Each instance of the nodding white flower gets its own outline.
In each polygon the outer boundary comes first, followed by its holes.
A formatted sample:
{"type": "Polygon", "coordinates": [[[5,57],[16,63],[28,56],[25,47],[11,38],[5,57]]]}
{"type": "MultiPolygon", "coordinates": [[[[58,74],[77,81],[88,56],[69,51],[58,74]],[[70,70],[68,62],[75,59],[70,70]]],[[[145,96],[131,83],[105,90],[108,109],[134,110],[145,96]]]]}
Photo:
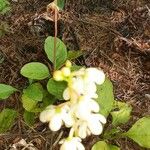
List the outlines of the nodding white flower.
{"type": "Polygon", "coordinates": [[[86,138],[86,137],[91,135],[91,132],[88,127],[87,121],[83,121],[79,120],[80,123],[77,125],[76,133],[79,137],[83,139],[86,138]]]}
{"type": "Polygon", "coordinates": [[[70,99],[74,102],[76,102],[79,96],[80,95],[76,92],[77,91],[71,88],[68,87],[64,90],[63,95],[64,100],[70,100],[70,99]]]}
{"type": "Polygon", "coordinates": [[[39,117],[41,122],[46,123],[44,122],[49,122],[55,113],[55,108],[57,107],[53,105],[49,105],[51,106],[46,107],[46,109],[40,113],[40,117],[39,117]]]}
{"type": "Polygon", "coordinates": [[[102,133],[103,129],[102,123],[103,124],[107,123],[106,122],[106,119],[103,115],[99,114],[91,114],[89,117],[88,122],[87,120],[88,124],[88,127],[90,130],[92,134],[96,135],[100,135],[102,133]]]}
{"type": "Polygon", "coordinates": [[[93,111],[94,113],[99,112],[99,105],[96,101],[92,99],[87,96],[81,96],[78,103],[76,103],[76,105],[74,107],[75,111],[74,109],[77,118],[85,120],[88,119],[89,116],[93,111]]]}
{"type": "Polygon", "coordinates": [[[80,123],[78,124],[77,131],[76,131],[78,136],[82,138],[83,139],[92,134],[95,135],[99,135],[101,134],[103,130],[103,125],[101,125],[106,123],[106,120],[104,116],[100,114],[91,114],[87,120],[79,121],[80,123]]]}
{"type": "Polygon", "coordinates": [[[97,96],[96,91],[97,90],[96,85],[92,82],[87,82],[89,83],[85,82],[84,87],[84,91],[83,95],[85,95],[89,97],[90,98],[98,98],[98,94],[97,96]]]}
{"type": "Polygon", "coordinates": [[[69,128],[71,127],[70,131],[69,136],[68,138],[61,141],[62,146],[61,144],[60,150],[85,150],[85,149],[81,142],[81,138],[83,139],[92,134],[96,135],[100,135],[102,132],[103,128],[103,124],[107,123],[106,122],[106,118],[103,115],[99,114],[99,109],[100,111],[99,105],[94,99],[98,97],[97,93],[96,92],[97,89],[96,84],[101,84],[103,83],[105,79],[105,75],[103,71],[95,68],[82,68],[76,71],[71,72],[71,67],[72,65],[70,61],[67,61],[64,67],[60,70],[55,71],[53,75],[53,79],[57,81],[67,81],[68,85],[68,87],[64,90],[63,94],[63,98],[69,101],[64,103],[57,106],[51,105],[46,108],[40,115],[40,120],[43,122],[49,122],[49,128],[53,131],[58,131],[64,123],[64,125],[69,128]],[[78,136],[79,137],[73,137],[74,134],[78,136]]]}
{"type": "Polygon", "coordinates": [[[74,124],[74,120],[73,116],[69,113],[70,109],[70,107],[66,105],[65,105],[62,107],[50,105],[51,106],[48,106],[42,113],[41,111],[40,118],[41,122],[49,122],[49,128],[53,131],[58,131],[61,127],[63,124],[64,123],[66,127],[70,127],[74,124]]]}
{"type": "Polygon", "coordinates": [[[77,78],[73,78],[72,81],[71,85],[70,85],[72,89],[73,87],[74,91],[75,89],[79,95],[84,92],[84,82],[82,78],[80,77],[75,77],[77,78]]]}
{"type": "Polygon", "coordinates": [[[81,144],[81,139],[78,137],[74,137],[70,138],[64,139],[60,141],[60,144],[62,144],[60,148],[60,150],[85,150],[85,149],[82,143],[81,144]]]}
{"type": "Polygon", "coordinates": [[[103,71],[96,68],[87,68],[85,71],[85,80],[91,81],[96,83],[97,84],[103,84],[103,83],[105,80],[105,75],[103,71]]]}
{"type": "Polygon", "coordinates": [[[85,80],[81,77],[75,77],[77,78],[73,78],[69,86],[70,87],[68,87],[64,90],[63,97],[66,100],[68,100],[72,98],[72,96],[75,100],[76,99],[82,95],[85,95],[89,97],[90,98],[96,98],[98,97],[96,93],[96,86],[94,82],[85,82],[85,80]]]}
{"type": "Polygon", "coordinates": [[[72,78],[72,79],[69,84],[69,87],[68,87],[64,90],[63,97],[65,100],[74,99],[74,100],[79,99],[77,98],[81,95],[80,94],[84,92],[84,83],[82,79],[80,78],[72,78]]]}

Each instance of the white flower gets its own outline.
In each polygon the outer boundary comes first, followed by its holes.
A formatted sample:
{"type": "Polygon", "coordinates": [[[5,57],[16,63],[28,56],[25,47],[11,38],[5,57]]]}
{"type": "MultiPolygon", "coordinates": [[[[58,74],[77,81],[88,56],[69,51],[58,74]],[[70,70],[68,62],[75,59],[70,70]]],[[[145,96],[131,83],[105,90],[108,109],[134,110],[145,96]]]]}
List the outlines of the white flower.
{"type": "Polygon", "coordinates": [[[60,150],[85,150],[85,149],[82,143],[81,144],[81,139],[78,137],[72,137],[74,138],[69,139],[71,138],[63,139],[64,140],[60,141],[60,144],[62,144],[60,148],[60,150]]]}
{"type": "Polygon", "coordinates": [[[77,117],[78,118],[84,120],[86,120],[92,112],[99,112],[99,105],[96,101],[92,99],[87,96],[81,96],[78,103],[74,106],[74,109],[76,110],[74,110],[77,117]]]}
{"type": "Polygon", "coordinates": [[[79,120],[80,123],[77,125],[76,133],[79,137],[83,139],[86,138],[86,137],[91,135],[91,131],[89,130],[87,121],[83,121],[79,120]]]}
{"type": "Polygon", "coordinates": [[[90,82],[83,81],[85,82],[84,85],[84,91],[83,95],[85,95],[89,97],[90,98],[98,98],[98,94],[97,96],[96,91],[97,89],[95,83],[88,81],[90,82]]]}
{"type": "Polygon", "coordinates": [[[106,120],[104,116],[100,114],[91,114],[87,120],[85,121],[86,120],[80,121],[80,123],[78,125],[77,131],[76,131],[79,137],[83,138],[83,139],[92,134],[95,135],[100,135],[102,133],[103,129],[102,123],[103,124],[107,123],[106,122],[106,120]]]}
{"type": "Polygon", "coordinates": [[[52,105],[47,107],[40,115],[40,120],[43,122],[49,122],[49,128],[53,131],[57,131],[62,127],[60,126],[64,125],[69,128],[71,127],[70,131],[69,136],[68,138],[61,141],[62,146],[61,144],[60,150],[85,150],[85,149],[81,142],[81,138],[83,139],[92,134],[96,135],[100,135],[102,133],[103,129],[103,124],[107,123],[106,122],[106,118],[102,115],[98,113],[100,109],[99,104],[93,99],[98,98],[97,92],[96,94],[97,89],[96,84],[102,84],[105,80],[105,75],[103,71],[95,68],[82,68],[76,71],[71,72],[71,66],[72,66],[71,62],[67,61],[65,67],[64,67],[60,70],[55,71],[53,76],[54,80],[59,81],[65,81],[68,83],[68,87],[64,90],[63,94],[63,98],[69,101],[56,106],[52,105]],[[76,135],[79,137],[74,137],[72,136],[76,135]]]}
{"type": "Polygon", "coordinates": [[[68,87],[64,90],[63,95],[64,100],[69,100],[71,96],[69,95],[71,95],[68,87]]]}
{"type": "Polygon", "coordinates": [[[106,119],[103,115],[99,114],[91,114],[89,117],[88,122],[87,120],[88,124],[88,127],[90,130],[92,134],[96,135],[100,135],[102,133],[103,129],[102,123],[103,124],[107,123],[106,122],[106,119]]]}
{"type": "Polygon", "coordinates": [[[86,68],[82,68],[78,70],[73,72],[73,75],[77,77],[79,77],[80,75],[80,77],[85,75],[85,72],[86,68]]]}
{"type": "Polygon", "coordinates": [[[92,81],[90,82],[95,82],[97,84],[103,84],[103,83],[105,80],[105,75],[103,71],[96,68],[87,68],[85,71],[85,80],[92,81]]]}
{"type": "Polygon", "coordinates": [[[74,124],[74,120],[73,116],[69,113],[70,109],[71,108],[67,105],[62,106],[64,107],[59,108],[59,105],[58,107],[56,106],[50,105],[52,106],[48,106],[42,113],[41,111],[40,118],[41,122],[49,122],[49,128],[53,131],[58,131],[61,127],[63,124],[64,123],[66,127],[70,127],[74,124]]]}
{"type": "Polygon", "coordinates": [[[84,92],[84,83],[82,79],[80,78],[73,78],[71,82],[70,80],[71,83],[69,83],[69,87],[68,87],[64,90],[63,97],[66,101],[67,100],[71,99],[71,98],[75,100],[79,98],[77,97],[81,96],[79,95],[84,92]]]}
{"type": "Polygon", "coordinates": [[[96,98],[98,97],[96,93],[96,86],[94,82],[86,82],[83,78],[79,77],[75,77],[77,78],[73,78],[71,84],[69,86],[71,87],[67,87],[64,91],[63,94],[63,98],[66,100],[68,100],[72,98],[74,99],[78,99],[78,97],[82,96],[80,95],[85,95],[89,97],[90,98],[96,98]]]}
{"type": "Polygon", "coordinates": [[[47,107],[46,108],[46,109],[40,113],[40,117],[39,117],[41,122],[46,123],[44,122],[49,122],[54,114],[55,114],[55,110],[56,106],[52,105],[51,105],[47,107]]]}
{"type": "Polygon", "coordinates": [[[84,82],[82,78],[80,77],[75,77],[77,78],[73,78],[72,81],[71,85],[70,85],[72,89],[74,89],[78,94],[80,97],[80,94],[84,92],[84,82]]]}

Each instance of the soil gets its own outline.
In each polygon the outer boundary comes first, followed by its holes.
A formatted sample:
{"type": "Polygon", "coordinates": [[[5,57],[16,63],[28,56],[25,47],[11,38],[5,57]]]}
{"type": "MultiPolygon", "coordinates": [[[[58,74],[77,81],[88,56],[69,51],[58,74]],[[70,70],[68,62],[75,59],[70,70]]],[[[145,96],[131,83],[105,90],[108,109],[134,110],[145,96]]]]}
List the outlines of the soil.
{"type": "MultiPolygon", "coordinates": [[[[81,50],[85,52],[85,55],[76,60],[76,63],[83,65],[102,68],[113,83],[114,87],[115,98],[128,103],[133,106],[132,117],[128,123],[122,127],[122,130],[126,131],[141,117],[150,115],[150,25],[150,4],[149,0],[91,0],[67,0],[64,11],[61,12],[61,18],[59,22],[58,35],[66,44],[68,49],[75,50],[81,50]]],[[[23,89],[29,82],[21,76],[19,72],[22,66],[28,62],[35,61],[42,62],[50,66],[51,65],[44,54],[43,46],[45,38],[49,35],[54,35],[54,23],[45,20],[39,17],[42,13],[46,11],[46,6],[51,2],[48,0],[19,0],[16,2],[11,0],[12,11],[9,13],[0,17],[1,22],[6,22],[9,26],[9,32],[6,32],[0,41],[0,83],[5,83],[13,86],[19,89],[23,89]]],[[[20,95],[17,93],[12,96],[6,101],[0,101],[0,110],[7,107],[10,108],[14,108],[21,113],[10,131],[0,136],[0,150],[9,149],[11,145],[23,138],[28,142],[32,142],[38,150],[55,150],[59,149],[58,141],[65,136],[67,132],[66,129],[55,133],[48,130],[47,126],[40,123],[38,119],[32,128],[26,125],[21,114],[23,110],[20,101],[20,95]]],[[[132,141],[124,138],[111,141],[111,143],[120,146],[122,150],[145,150],[142,148],[132,141]]],[[[86,150],[90,150],[93,143],[94,143],[100,138],[92,136],[85,140],[84,143],[86,150]]]]}

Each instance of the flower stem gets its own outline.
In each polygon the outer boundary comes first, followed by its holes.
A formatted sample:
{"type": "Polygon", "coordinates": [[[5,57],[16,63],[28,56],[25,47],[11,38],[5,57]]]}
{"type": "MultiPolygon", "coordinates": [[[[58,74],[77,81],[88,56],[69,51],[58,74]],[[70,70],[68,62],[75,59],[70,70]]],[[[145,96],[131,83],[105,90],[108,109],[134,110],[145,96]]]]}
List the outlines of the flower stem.
{"type": "MultiPolygon", "coordinates": [[[[57,8],[55,8],[54,20],[55,22],[55,30],[54,43],[54,49],[53,54],[54,54],[53,58],[54,72],[56,69],[56,53],[57,49],[56,51],[57,40],[56,37],[57,39],[57,25],[58,27],[57,22],[57,18],[58,20],[57,16],[58,12],[57,8]]],[[[56,1],[56,6],[57,4],[57,0],[56,1]]]]}
{"type": "Polygon", "coordinates": [[[72,127],[69,134],[69,139],[72,139],[74,135],[74,128],[72,127]]]}

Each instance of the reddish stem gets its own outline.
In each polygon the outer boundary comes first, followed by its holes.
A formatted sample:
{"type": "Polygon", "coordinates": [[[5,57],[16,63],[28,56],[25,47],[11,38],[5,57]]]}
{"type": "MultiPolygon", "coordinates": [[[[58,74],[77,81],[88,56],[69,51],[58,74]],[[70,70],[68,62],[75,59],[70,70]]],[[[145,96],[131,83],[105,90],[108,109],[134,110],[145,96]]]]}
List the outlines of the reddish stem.
{"type": "Polygon", "coordinates": [[[55,13],[54,17],[55,25],[55,30],[54,43],[54,53],[53,60],[54,68],[54,72],[56,69],[56,51],[57,51],[56,47],[57,43],[57,38],[56,40],[57,36],[57,14],[58,12],[56,7],[55,9],[55,13]]]}

